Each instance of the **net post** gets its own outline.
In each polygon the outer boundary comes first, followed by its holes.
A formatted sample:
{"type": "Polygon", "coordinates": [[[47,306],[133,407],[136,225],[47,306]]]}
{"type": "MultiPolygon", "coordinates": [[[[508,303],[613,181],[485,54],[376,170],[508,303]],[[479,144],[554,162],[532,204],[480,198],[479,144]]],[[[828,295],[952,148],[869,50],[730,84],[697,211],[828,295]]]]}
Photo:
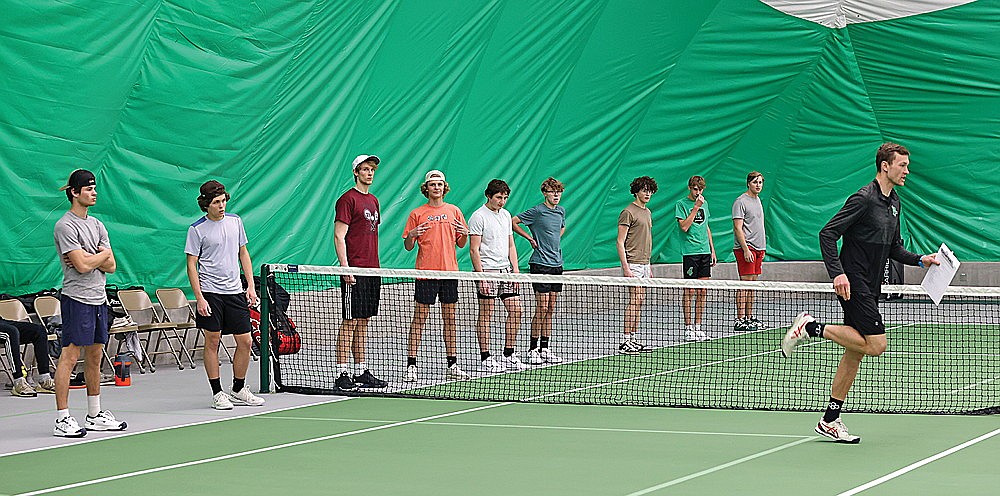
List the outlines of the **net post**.
{"type": "Polygon", "coordinates": [[[271,341],[269,333],[270,323],[269,313],[270,301],[269,281],[268,280],[271,275],[267,264],[262,264],[260,273],[261,289],[260,335],[260,393],[270,393],[270,385],[271,381],[270,368],[270,345],[271,341]]]}

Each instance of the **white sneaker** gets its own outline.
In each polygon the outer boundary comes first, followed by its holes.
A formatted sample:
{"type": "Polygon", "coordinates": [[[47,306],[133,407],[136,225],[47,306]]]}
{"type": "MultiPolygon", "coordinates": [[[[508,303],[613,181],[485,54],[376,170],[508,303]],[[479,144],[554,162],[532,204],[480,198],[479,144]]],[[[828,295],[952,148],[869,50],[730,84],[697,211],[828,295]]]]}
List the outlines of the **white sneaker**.
{"type": "Polygon", "coordinates": [[[698,341],[706,341],[710,339],[706,332],[701,330],[695,330],[696,337],[698,341]]]}
{"type": "Polygon", "coordinates": [[[699,341],[698,335],[693,326],[686,326],[685,331],[685,340],[690,341],[699,341]]]}
{"type": "Polygon", "coordinates": [[[253,394],[247,386],[245,386],[238,392],[233,392],[229,394],[232,404],[246,406],[262,406],[265,404],[265,400],[253,394]]]}
{"type": "Polygon", "coordinates": [[[62,419],[56,420],[53,435],[59,437],[81,438],[85,436],[87,431],[79,426],[75,418],[71,416],[69,416],[62,419]]]}
{"type": "Polygon", "coordinates": [[[493,373],[500,373],[505,371],[506,369],[494,356],[490,356],[483,360],[482,361],[480,367],[480,372],[493,373]]]}
{"type": "Polygon", "coordinates": [[[506,371],[521,371],[527,369],[528,365],[525,364],[521,361],[517,352],[514,352],[511,356],[503,358],[503,361],[506,366],[506,371]]]}
{"type": "Polygon", "coordinates": [[[629,339],[625,339],[620,345],[618,349],[620,353],[627,354],[635,354],[640,352],[640,351],[635,342],[629,339]]]}
{"type": "Polygon", "coordinates": [[[127,426],[127,422],[117,420],[111,412],[106,410],[102,410],[97,415],[92,417],[88,415],[86,418],[86,430],[103,431],[121,431],[125,430],[127,426]]]}
{"type": "Polygon", "coordinates": [[[544,361],[548,363],[560,363],[564,360],[562,358],[555,354],[548,348],[541,348],[539,353],[544,361]]]}
{"type": "Polygon", "coordinates": [[[232,410],[234,406],[229,395],[221,391],[214,395],[212,407],[217,410],[232,410]]]}
{"type": "Polygon", "coordinates": [[[448,367],[446,374],[447,379],[452,380],[465,380],[471,377],[457,365],[457,363],[448,367]]]}
{"type": "Polygon", "coordinates": [[[792,325],[786,333],[781,343],[781,348],[782,352],[785,357],[790,357],[795,347],[808,337],[806,330],[806,325],[816,320],[807,312],[801,312],[796,318],[792,325]]]}
{"type": "Polygon", "coordinates": [[[408,365],[405,375],[403,379],[406,382],[417,382],[417,370],[418,370],[416,365],[408,365]]]}
{"type": "Polygon", "coordinates": [[[545,362],[545,360],[542,356],[540,350],[536,348],[531,350],[527,354],[527,363],[533,365],[539,365],[545,362]]]}
{"type": "Polygon", "coordinates": [[[850,434],[841,419],[839,418],[829,423],[825,422],[821,419],[814,430],[820,434],[837,442],[851,444],[855,444],[860,443],[861,438],[850,434]]]}

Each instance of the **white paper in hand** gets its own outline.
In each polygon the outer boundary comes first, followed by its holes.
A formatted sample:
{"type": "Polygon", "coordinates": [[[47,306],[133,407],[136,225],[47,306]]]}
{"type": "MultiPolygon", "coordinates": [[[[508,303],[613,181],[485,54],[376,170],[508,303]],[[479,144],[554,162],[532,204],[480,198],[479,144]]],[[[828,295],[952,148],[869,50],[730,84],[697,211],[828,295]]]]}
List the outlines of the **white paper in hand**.
{"type": "Polygon", "coordinates": [[[946,245],[942,243],[936,258],[940,265],[931,265],[927,271],[921,285],[932,299],[936,305],[939,305],[942,298],[958,270],[960,262],[946,245]]]}

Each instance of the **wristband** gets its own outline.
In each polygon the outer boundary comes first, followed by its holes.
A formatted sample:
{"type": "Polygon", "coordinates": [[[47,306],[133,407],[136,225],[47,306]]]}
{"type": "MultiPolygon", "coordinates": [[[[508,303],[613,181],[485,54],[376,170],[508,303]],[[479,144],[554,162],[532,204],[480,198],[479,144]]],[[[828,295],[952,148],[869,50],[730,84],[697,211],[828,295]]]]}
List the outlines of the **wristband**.
{"type": "Polygon", "coordinates": [[[926,267],[922,260],[922,258],[918,260],[918,266],[922,268],[926,267]]]}

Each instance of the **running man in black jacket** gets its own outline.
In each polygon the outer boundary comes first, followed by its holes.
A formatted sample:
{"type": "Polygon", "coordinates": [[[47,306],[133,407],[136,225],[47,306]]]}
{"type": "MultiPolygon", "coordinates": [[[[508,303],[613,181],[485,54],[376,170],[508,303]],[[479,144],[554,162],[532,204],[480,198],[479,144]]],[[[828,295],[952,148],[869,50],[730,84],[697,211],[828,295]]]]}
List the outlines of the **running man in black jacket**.
{"type": "Polygon", "coordinates": [[[865,355],[878,356],[886,350],[887,343],[884,323],[878,307],[884,268],[888,258],[910,265],[939,264],[935,254],[922,256],[907,251],[903,246],[900,231],[900,200],[893,187],[904,185],[908,174],[909,152],[904,146],[893,143],[885,143],[879,147],[876,156],[877,173],[874,180],[849,197],[842,208],[819,233],[820,246],[825,265],[844,313],[844,325],[821,324],[806,312],[800,313],[781,343],[783,355],[790,356],[796,346],[809,336],[830,339],[845,349],[832,384],[831,395],[826,413],[816,427],[816,432],[839,442],[860,443],[860,437],[851,435],[840,418],[840,411],[865,355]],[[838,257],[837,242],[842,237],[844,242],[838,257]]]}

